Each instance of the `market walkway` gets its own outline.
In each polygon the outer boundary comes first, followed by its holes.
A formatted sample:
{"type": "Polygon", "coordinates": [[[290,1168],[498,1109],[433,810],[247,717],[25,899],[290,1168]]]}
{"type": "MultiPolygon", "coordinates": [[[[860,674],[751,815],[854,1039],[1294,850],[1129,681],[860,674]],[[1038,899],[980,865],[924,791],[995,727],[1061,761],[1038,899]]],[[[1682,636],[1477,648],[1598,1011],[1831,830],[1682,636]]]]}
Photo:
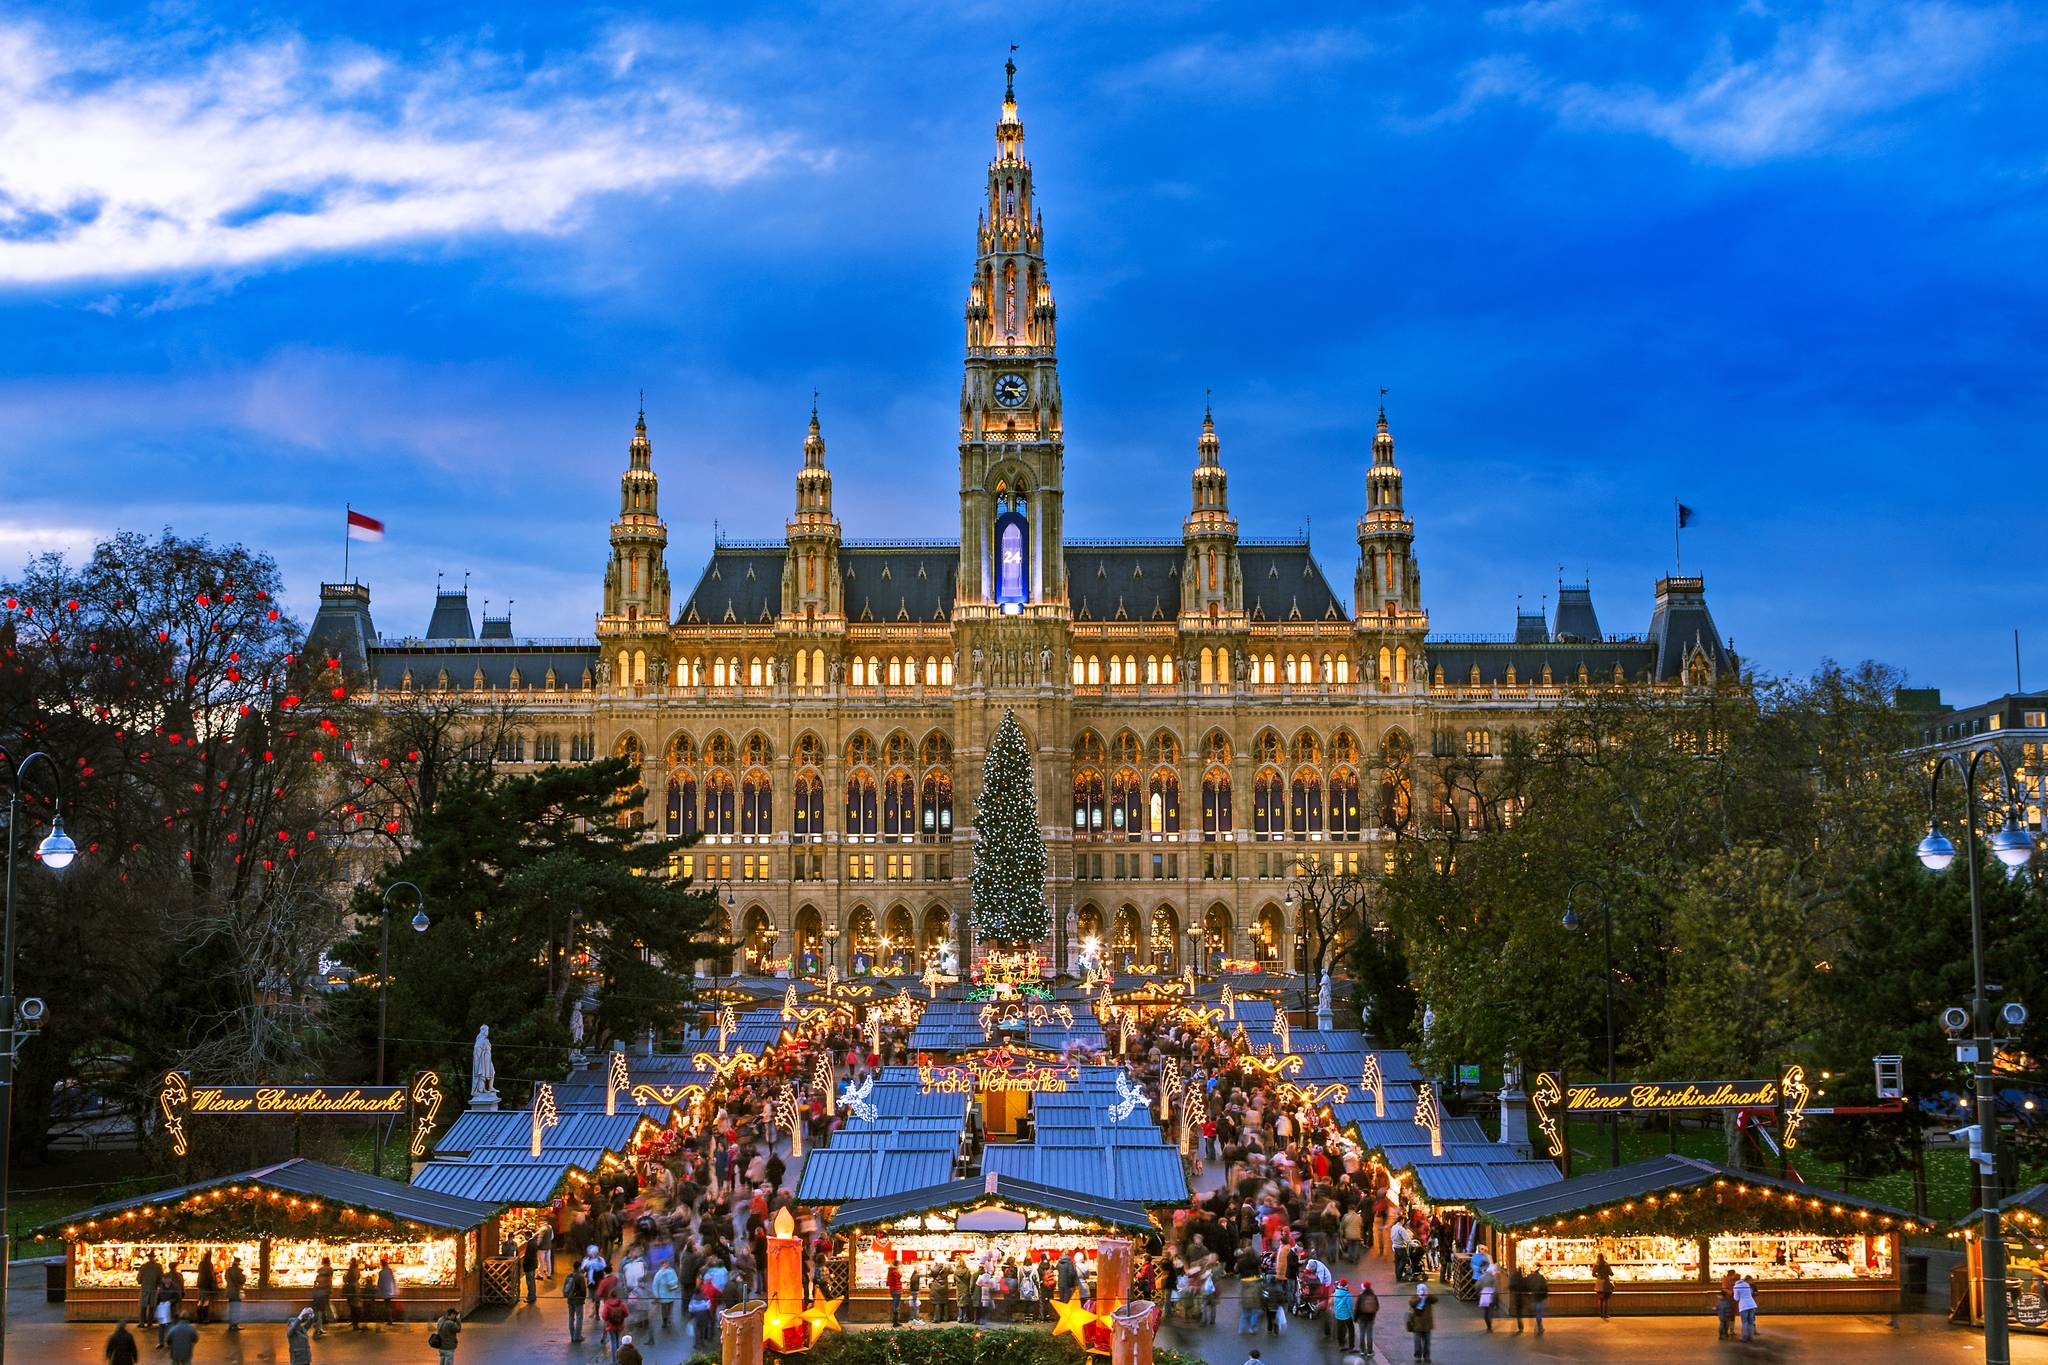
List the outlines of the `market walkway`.
{"type": "MultiPolygon", "coordinates": [[[[1782,1318],[1761,1323],[1762,1339],[1752,1346],[1716,1342],[1711,1319],[1634,1319],[1604,1324],[1578,1318],[1555,1324],[1545,1336],[1483,1333],[1474,1308],[1443,1303],[1433,1355],[1441,1365],[1485,1365],[1489,1362],[1586,1362],[1592,1365],[1676,1365],[1714,1360],[1756,1365],[1853,1361],[1858,1365],[1949,1365],[1982,1360],[1980,1336],[1949,1327],[1939,1314],[1908,1315],[1892,1330],[1883,1318],[1782,1318]]],[[[484,1311],[464,1330],[459,1365],[585,1365],[602,1358],[591,1345],[569,1346],[560,1302],[554,1299],[530,1309],[484,1311]]],[[[14,1291],[7,1343],[15,1359],[42,1365],[99,1365],[106,1326],[63,1324],[58,1308],[43,1304],[40,1283],[14,1291]]],[[[1334,1365],[1338,1357],[1314,1327],[1298,1324],[1277,1338],[1239,1336],[1229,1322],[1219,1329],[1164,1328],[1160,1342],[1218,1365],[1240,1365],[1250,1348],[1260,1349],[1264,1365],[1334,1365]]],[[[316,1344],[316,1365],[414,1365],[431,1359],[424,1325],[363,1334],[337,1333],[316,1344]]],[[[217,1327],[207,1327],[197,1357],[199,1365],[281,1365],[285,1358],[281,1326],[261,1323],[232,1338],[217,1327]]],[[[648,1365],[678,1365],[690,1355],[686,1338],[675,1336],[653,1343],[648,1365]]],[[[2048,1365],[2048,1338],[2018,1338],[2013,1345],[2017,1365],[2048,1365]]],[[[1381,1341],[1380,1359],[1404,1364],[1413,1359],[1408,1339],[1397,1331],[1381,1341]]]]}

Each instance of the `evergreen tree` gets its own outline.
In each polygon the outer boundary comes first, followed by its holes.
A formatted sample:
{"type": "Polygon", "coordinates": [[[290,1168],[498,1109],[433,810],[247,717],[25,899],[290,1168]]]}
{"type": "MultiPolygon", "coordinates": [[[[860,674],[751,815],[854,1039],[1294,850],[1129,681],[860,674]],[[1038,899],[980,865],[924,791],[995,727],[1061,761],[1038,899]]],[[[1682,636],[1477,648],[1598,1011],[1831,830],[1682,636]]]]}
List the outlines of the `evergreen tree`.
{"type": "Polygon", "coordinates": [[[1039,820],[1031,758],[1014,711],[1007,709],[988,746],[975,820],[975,845],[971,884],[975,928],[979,937],[1011,945],[1044,939],[1050,922],[1043,892],[1048,862],[1039,820]]]}

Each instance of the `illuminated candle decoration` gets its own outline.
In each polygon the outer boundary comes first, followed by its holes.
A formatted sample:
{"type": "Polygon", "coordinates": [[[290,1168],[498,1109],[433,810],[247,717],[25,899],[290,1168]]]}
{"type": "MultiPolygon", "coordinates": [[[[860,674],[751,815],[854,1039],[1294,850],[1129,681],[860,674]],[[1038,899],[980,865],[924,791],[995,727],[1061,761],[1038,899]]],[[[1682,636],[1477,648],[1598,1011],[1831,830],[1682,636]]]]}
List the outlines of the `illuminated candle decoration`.
{"type": "Polygon", "coordinates": [[[531,1116],[530,1156],[538,1158],[541,1154],[544,1131],[558,1125],[560,1118],[551,1084],[542,1081],[535,1086],[531,1116]]]}
{"type": "Polygon", "coordinates": [[[609,1057],[606,1090],[606,1112],[608,1116],[616,1114],[617,1095],[630,1090],[631,1084],[626,1055],[622,1048],[616,1046],[609,1057]]]}
{"type": "Polygon", "coordinates": [[[1376,1053],[1368,1052],[1364,1054],[1360,1089],[1372,1091],[1375,1102],[1375,1118],[1384,1118],[1386,1113],[1383,1073],[1376,1053]]]}
{"type": "Polygon", "coordinates": [[[1433,1085],[1427,1081],[1419,1081],[1416,1086],[1415,1112],[1414,1123],[1429,1132],[1432,1156],[1440,1158],[1443,1154],[1441,1130],[1441,1114],[1433,1085]]]}
{"type": "Polygon", "coordinates": [[[1183,971],[1183,982],[1186,993],[1193,997],[1196,990],[1196,976],[1193,966],[1189,965],[1183,971]]]}

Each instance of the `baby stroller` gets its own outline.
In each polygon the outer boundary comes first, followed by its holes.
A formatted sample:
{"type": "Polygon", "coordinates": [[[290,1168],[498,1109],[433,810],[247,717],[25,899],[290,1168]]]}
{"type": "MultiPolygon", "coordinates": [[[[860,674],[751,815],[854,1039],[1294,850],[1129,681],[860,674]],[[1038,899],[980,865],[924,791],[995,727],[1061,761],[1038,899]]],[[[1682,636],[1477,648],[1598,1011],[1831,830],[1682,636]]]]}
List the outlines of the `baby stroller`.
{"type": "Polygon", "coordinates": [[[1324,1284],[1314,1273],[1304,1269],[1298,1280],[1296,1302],[1293,1316],[1304,1321],[1317,1319],[1327,1312],[1332,1289],[1324,1284]]]}

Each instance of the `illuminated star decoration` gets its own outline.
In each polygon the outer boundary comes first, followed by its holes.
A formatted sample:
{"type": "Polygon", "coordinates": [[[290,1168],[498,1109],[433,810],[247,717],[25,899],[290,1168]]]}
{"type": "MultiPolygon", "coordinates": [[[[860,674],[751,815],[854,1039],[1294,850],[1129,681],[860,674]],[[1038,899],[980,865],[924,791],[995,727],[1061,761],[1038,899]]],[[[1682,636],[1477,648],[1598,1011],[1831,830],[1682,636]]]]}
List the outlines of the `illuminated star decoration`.
{"type": "Polygon", "coordinates": [[[827,1117],[836,1115],[836,1089],[829,1051],[821,1047],[815,1051],[812,1081],[813,1086],[824,1098],[827,1117]]]}
{"type": "Polygon", "coordinates": [[[189,1095],[186,1079],[180,1071],[167,1072],[159,1097],[159,1107],[164,1117],[164,1128],[171,1142],[173,1154],[182,1157],[188,1153],[188,1144],[185,1128],[185,1109],[189,1095]]]}
{"type": "Polygon", "coordinates": [[[1432,1156],[1440,1158],[1443,1154],[1440,1110],[1433,1085],[1427,1080],[1416,1083],[1415,1112],[1414,1123],[1428,1131],[1430,1136],[1432,1156]]]}
{"type": "Polygon", "coordinates": [[[535,1086],[531,1119],[530,1155],[535,1158],[540,1157],[544,1132],[558,1124],[560,1120],[552,1086],[545,1081],[535,1086]]]}
{"type": "Polygon", "coordinates": [[[1554,1073],[1545,1072],[1538,1075],[1531,1102],[1537,1116],[1539,1129],[1545,1140],[1547,1155],[1553,1159],[1562,1156],[1565,1150],[1560,1118],[1565,1099],[1559,1079],[1554,1073]]]}
{"type": "Polygon", "coordinates": [[[1291,1030],[1289,1021],[1284,1010],[1276,1005],[1274,1018],[1275,1022],[1275,1030],[1279,1051],[1283,1053],[1291,1052],[1291,1030]]]}
{"type": "Polygon", "coordinates": [[[721,1080],[732,1080],[743,1068],[754,1064],[755,1058],[745,1050],[738,1050],[727,1056],[720,1056],[709,1053],[699,1052],[692,1055],[691,1062],[698,1070],[711,1072],[721,1080]]]}
{"type": "Polygon", "coordinates": [[[803,1151],[802,1116],[800,1106],[793,1088],[786,1082],[781,1086],[774,1103],[774,1118],[789,1134],[792,1159],[801,1158],[803,1151]]]}
{"type": "Polygon", "coordinates": [[[719,1037],[718,1051],[723,1054],[727,1048],[729,1034],[737,1031],[737,1019],[732,1006],[729,1003],[721,1007],[717,1019],[717,1025],[719,1037]]]}
{"type": "Polygon", "coordinates": [[[1236,1017],[1236,997],[1231,987],[1226,982],[1221,991],[1221,1004],[1227,1018],[1234,1021],[1236,1017]]]}
{"type": "Polygon", "coordinates": [[[1051,1301],[1057,1315],[1057,1322],[1052,1334],[1055,1338],[1063,1332],[1073,1336],[1077,1343],[1086,1344],[1085,1331],[1090,1325],[1099,1322],[1109,1322],[1108,1318],[1084,1306],[1078,1287],[1067,1301],[1055,1299],[1051,1301]]]}
{"type": "Polygon", "coordinates": [[[781,1011],[781,1018],[786,1021],[793,1019],[797,1014],[799,1006],[796,984],[792,981],[787,987],[781,1011]]]}
{"type": "Polygon", "coordinates": [[[430,1148],[431,1139],[443,1099],[439,1075],[432,1071],[423,1071],[415,1079],[411,1093],[416,1115],[415,1131],[410,1146],[410,1153],[415,1159],[424,1156],[430,1148]]]}
{"type": "Polygon", "coordinates": [[[1171,1098],[1179,1090],[1181,1079],[1178,1058],[1168,1057],[1164,1063],[1160,1087],[1160,1116],[1163,1121],[1168,1117],[1171,1098]]]}

